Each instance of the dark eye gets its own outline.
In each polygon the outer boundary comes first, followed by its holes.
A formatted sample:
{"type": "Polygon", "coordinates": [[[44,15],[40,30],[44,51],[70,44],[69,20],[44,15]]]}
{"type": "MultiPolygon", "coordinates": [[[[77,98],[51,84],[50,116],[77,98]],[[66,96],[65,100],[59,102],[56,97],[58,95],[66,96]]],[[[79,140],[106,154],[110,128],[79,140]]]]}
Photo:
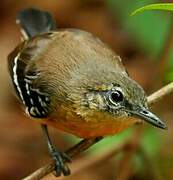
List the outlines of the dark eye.
{"type": "Polygon", "coordinates": [[[110,93],[110,101],[113,103],[117,103],[123,101],[123,96],[122,92],[121,92],[117,90],[110,93]]]}

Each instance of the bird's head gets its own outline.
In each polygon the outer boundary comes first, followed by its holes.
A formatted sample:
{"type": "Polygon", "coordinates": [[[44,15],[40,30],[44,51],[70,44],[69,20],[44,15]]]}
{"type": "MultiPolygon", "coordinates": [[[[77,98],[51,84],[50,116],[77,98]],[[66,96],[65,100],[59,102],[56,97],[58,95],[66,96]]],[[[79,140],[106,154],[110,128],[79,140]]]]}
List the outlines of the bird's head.
{"type": "MultiPolygon", "coordinates": [[[[99,75],[96,77],[92,76],[87,78],[88,80],[81,81],[78,83],[79,89],[74,91],[78,93],[77,97],[75,97],[80,105],[78,105],[78,114],[85,117],[91,117],[99,114],[100,117],[103,117],[104,121],[108,120],[108,123],[110,119],[115,120],[125,121],[132,117],[134,118],[135,116],[142,121],[143,120],[159,128],[166,129],[166,125],[154,114],[150,111],[147,105],[147,97],[144,91],[141,86],[129,77],[126,73],[118,72],[108,72],[107,76],[103,76],[99,75]],[[80,98],[79,96],[80,93],[80,98]]],[[[73,90],[71,92],[73,95],[73,90]]]]}
{"type": "Polygon", "coordinates": [[[68,76],[64,82],[64,79],[62,85],[65,96],[65,99],[69,99],[70,103],[66,103],[73,106],[76,114],[88,122],[92,122],[92,127],[95,121],[96,123],[104,121],[102,126],[106,126],[110,122],[128,122],[129,119],[134,119],[132,124],[136,121],[134,116],[136,116],[140,119],[160,128],[165,129],[166,125],[155,115],[151,112],[149,110],[147,106],[147,100],[146,95],[144,91],[140,85],[130,78],[125,69],[121,61],[121,58],[114,53],[109,47],[96,38],[90,34],[82,31],[78,31],[73,37],[73,43],[77,41],[77,44],[75,44],[75,48],[72,48],[70,52],[70,57],[73,58],[71,65],[66,65],[66,69],[68,70],[68,76]]]}

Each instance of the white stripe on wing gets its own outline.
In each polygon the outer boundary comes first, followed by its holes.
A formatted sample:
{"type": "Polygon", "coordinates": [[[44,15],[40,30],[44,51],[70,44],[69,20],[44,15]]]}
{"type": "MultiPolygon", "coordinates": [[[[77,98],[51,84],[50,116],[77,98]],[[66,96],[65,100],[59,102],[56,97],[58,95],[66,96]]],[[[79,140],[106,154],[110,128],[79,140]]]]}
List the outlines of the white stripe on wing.
{"type": "Polygon", "coordinates": [[[24,105],[25,103],[24,99],[22,93],[22,92],[19,85],[18,81],[17,72],[17,62],[20,55],[20,53],[18,53],[18,54],[14,59],[13,74],[13,79],[15,84],[20,96],[23,103],[24,105]]]}

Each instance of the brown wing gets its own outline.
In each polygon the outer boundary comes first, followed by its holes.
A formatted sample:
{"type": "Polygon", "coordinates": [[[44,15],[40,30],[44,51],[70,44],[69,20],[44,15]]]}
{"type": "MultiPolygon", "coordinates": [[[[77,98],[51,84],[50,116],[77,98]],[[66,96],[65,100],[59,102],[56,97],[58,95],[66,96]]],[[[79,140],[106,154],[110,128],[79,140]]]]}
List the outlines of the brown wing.
{"type": "Polygon", "coordinates": [[[51,36],[50,38],[51,33],[47,33],[47,34],[39,36],[28,41],[25,41],[15,48],[13,52],[9,54],[8,59],[8,66],[10,73],[11,78],[17,94],[22,101],[26,108],[26,109],[30,115],[34,117],[41,118],[47,117],[47,116],[49,112],[49,105],[50,101],[48,93],[43,91],[43,89],[35,88],[34,83],[39,77],[39,72],[33,62],[36,61],[37,58],[51,40],[51,36]]]}

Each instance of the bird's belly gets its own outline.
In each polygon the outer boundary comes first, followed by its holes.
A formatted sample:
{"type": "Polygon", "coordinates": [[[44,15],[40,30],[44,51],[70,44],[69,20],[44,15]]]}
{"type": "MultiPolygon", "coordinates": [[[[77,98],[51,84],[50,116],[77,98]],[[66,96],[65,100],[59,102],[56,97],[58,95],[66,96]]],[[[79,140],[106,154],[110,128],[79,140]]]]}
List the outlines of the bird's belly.
{"type": "Polygon", "coordinates": [[[135,118],[131,117],[130,119],[128,116],[128,119],[122,119],[106,121],[98,121],[94,122],[88,121],[77,121],[71,120],[67,121],[54,119],[48,119],[44,121],[43,122],[43,123],[54,127],[58,129],[62,130],[66,132],[77,136],[83,138],[90,138],[103,136],[112,135],[116,134],[120,132],[139,121],[135,118]]]}

